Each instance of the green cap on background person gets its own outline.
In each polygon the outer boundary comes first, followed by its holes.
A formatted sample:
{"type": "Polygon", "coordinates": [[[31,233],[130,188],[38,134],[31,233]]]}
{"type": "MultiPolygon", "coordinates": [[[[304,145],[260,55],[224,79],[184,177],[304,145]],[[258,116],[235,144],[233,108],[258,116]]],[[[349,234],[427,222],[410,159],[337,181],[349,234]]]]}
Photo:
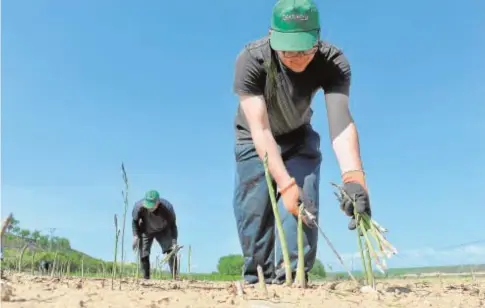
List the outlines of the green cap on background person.
{"type": "Polygon", "coordinates": [[[315,46],[319,39],[320,30],[319,13],[315,3],[311,0],[279,0],[273,8],[271,23],[270,45],[274,50],[283,51],[302,51],[310,49],[315,46]]]}
{"type": "Polygon", "coordinates": [[[146,192],[143,204],[145,208],[150,209],[148,210],[154,209],[158,202],[160,197],[158,191],[154,190],[150,190],[146,192]]]}

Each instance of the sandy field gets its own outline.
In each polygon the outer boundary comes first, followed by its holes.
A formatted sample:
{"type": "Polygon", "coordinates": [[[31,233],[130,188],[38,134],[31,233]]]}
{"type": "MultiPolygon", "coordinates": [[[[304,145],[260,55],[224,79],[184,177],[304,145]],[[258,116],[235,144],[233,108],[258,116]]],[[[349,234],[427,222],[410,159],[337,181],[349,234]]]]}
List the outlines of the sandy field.
{"type": "Polygon", "coordinates": [[[121,291],[119,280],[115,282],[115,291],[111,286],[111,279],[87,279],[32,276],[20,274],[6,274],[2,282],[2,308],[33,308],[62,307],[77,308],[81,307],[120,308],[133,308],[180,307],[184,308],[235,307],[261,308],[268,307],[302,307],[337,308],[358,307],[363,308],[386,307],[436,307],[440,308],[453,307],[471,308],[476,307],[485,307],[485,279],[473,281],[462,278],[385,280],[377,284],[377,292],[363,292],[349,281],[317,283],[310,284],[307,289],[279,286],[268,286],[267,293],[258,286],[242,286],[243,295],[235,282],[177,281],[144,281],[126,280],[121,283],[121,291]]]}

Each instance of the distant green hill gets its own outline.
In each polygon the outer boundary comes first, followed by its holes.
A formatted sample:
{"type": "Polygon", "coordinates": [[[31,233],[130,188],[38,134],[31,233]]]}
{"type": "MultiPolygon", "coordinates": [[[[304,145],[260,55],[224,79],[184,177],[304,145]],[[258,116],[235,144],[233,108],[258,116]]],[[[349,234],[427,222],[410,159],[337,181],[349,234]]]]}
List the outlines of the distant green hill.
{"type": "Polygon", "coordinates": [[[468,265],[459,265],[447,266],[425,267],[401,268],[392,268],[388,270],[389,275],[396,275],[415,274],[419,274],[439,272],[444,273],[460,273],[469,272],[472,270],[475,272],[485,271],[485,264],[470,264],[468,265]]]}
{"type": "MultiPolygon", "coordinates": [[[[438,273],[447,274],[456,274],[476,272],[485,272],[485,264],[472,264],[468,265],[439,266],[431,267],[423,267],[401,268],[388,268],[386,276],[379,272],[375,271],[375,277],[386,277],[390,278],[395,277],[400,277],[405,275],[420,274],[438,273]]],[[[327,277],[331,279],[339,278],[340,279],[344,279],[348,278],[348,273],[344,272],[328,272],[327,277]]],[[[361,277],[363,272],[357,271],[353,271],[352,274],[357,277],[361,277]]]]}
{"type": "Polygon", "coordinates": [[[98,268],[108,265],[103,260],[97,259],[71,248],[68,240],[59,237],[57,241],[44,243],[38,240],[34,240],[30,237],[26,238],[12,233],[5,233],[2,243],[2,252],[3,256],[2,267],[10,269],[17,269],[19,258],[23,250],[22,261],[22,267],[31,268],[33,262],[35,271],[41,259],[42,260],[52,261],[56,258],[58,266],[67,267],[69,262],[69,270],[72,272],[80,271],[81,263],[84,263],[84,271],[91,272],[98,268]]]}
{"type": "Polygon", "coordinates": [[[40,231],[21,228],[19,221],[13,218],[12,222],[6,231],[2,240],[2,268],[11,269],[18,269],[19,259],[22,255],[22,270],[32,269],[37,270],[39,262],[43,260],[51,261],[56,260],[56,268],[60,271],[79,272],[83,269],[84,273],[91,273],[110,272],[112,269],[112,262],[107,262],[71,248],[70,241],[66,238],[42,234],[40,231]]]}

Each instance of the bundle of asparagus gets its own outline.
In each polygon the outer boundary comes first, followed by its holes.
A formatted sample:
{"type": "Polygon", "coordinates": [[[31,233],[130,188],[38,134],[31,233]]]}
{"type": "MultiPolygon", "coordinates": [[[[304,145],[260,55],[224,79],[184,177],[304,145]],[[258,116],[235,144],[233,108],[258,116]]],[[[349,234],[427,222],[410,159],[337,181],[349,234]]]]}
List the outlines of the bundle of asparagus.
{"type": "MultiPolygon", "coordinates": [[[[357,225],[357,232],[358,246],[360,251],[363,269],[368,285],[375,288],[375,281],[372,268],[371,258],[373,258],[377,269],[384,274],[388,266],[383,258],[389,258],[398,252],[386,238],[384,235],[388,230],[381,226],[367,214],[360,214],[356,212],[354,213],[357,225]],[[378,249],[376,250],[373,245],[372,240],[377,244],[378,249]],[[379,257],[381,254],[382,260],[379,257]]],[[[272,180],[268,166],[268,157],[266,152],[263,162],[268,189],[276,221],[276,225],[279,235],[286,275],[286,284],[291,286],[292,274],[290,264],[290,260],[285,236],[276,202],[274,189],[272,184],[272,180]]],[[[302,287],[306,286],[304,270],[303,235],[303,226],[302,219],[305,205],[301,204],[299,209],[297,235],[298,233],[298,263],[296,277],[296,283],[302,287]]],[[[338,185],[330,183],[339,189],[340,194],[335,193],[340,203],[343,197],[353,201],[355,208],[355,200],[352,198],[338,185]]],[[[343,261],[323,232],[321,231],[323,235],[345,268],[343,261]]],[[[351,272],[348,272],[351,278],[355,280],[351,272]]]]}
{"type": "MultiPolygon", "coordinates": [[[[384,274],[387,269],[387,265],[385,258],[389,258],[393,255],[397,254],[397,250],[392,245],[386,238],[384,234],[388,232],[388,230],[380,225],[366,213],[360,214],[355,211],[356,226],[358,245],[362,262],[363,271],[368,285],[374,288],[375,284],[371,260],[374,260],[375,267],[382,273],[384,274]],[[377,245],[377,249],[374,247],[373,242],[377,245]]],[[[347,198],[355,204],[355,200],[348,195],[340,186],[334,183],[330,183],[339,190],[340,194],[336,193],[335,194],[340,203],[343,198],[347,198]]]]}

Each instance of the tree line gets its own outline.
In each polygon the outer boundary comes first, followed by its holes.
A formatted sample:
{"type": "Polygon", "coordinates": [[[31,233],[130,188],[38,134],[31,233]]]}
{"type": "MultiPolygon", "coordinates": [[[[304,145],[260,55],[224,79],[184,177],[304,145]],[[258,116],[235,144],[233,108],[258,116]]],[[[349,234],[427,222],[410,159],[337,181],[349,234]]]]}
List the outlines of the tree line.
{"type": "Polygon", "coordinates": [[[54,250],[59,250],[63,251],[71,249],[70,241],[66,238],[62,237],[44,234],[38,230],[31,230],[20,227],[20,221],[13,217],[6,231],[6,241],[11,242],[16,238],[18,238],[20,243],[25,242],[35,245],[45,250],[53,251],[54,250]]]}
{"type": "MultiPolygon", "coordinates": [[[[242,255],[235,254],[231,254],[222,257],[219,259],[217,267],[218,272],[223,275],[232,275],[234,276],[241,275],[244,263],[244,259],[242,255]]],[[[326,277],[326,272],[324,266],[320,260],[316,259],[314,265],[312,269],[309,273],[310,278],[322,279],[326,277]]]]}

